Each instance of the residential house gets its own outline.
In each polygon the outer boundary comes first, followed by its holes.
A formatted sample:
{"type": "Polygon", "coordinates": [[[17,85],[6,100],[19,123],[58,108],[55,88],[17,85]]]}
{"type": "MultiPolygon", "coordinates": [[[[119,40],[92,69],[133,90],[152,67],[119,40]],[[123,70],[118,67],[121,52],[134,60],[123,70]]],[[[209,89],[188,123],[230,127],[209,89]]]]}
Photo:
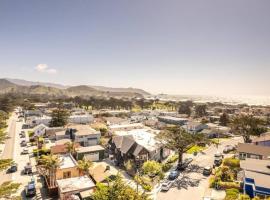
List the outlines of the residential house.
{"type": "Polygon", "coordinates": [[[102,146],[98,145],[93,146],[81,147],[76,148],[76,156],[77,160],[80,160],[84,158],[84,159],[92,161],[100,161],[104,159],[105,150],[102,146]]]}
{"type": "Polygon", "coordinates": [[[27,119],[29,117],[34,117],[32,116],[40,117],[44,114],[39,110],[25,110],[24,113],[24,118],[27,119]]]}
{"type": "MultiPolygon", "coordinates": [[[[68,149],[66,143],[70,142],[69,141],[65,141],[67,142],[61,144],[57,144],[53,146],[50,147],[51,153],[54,154],[66,154],[68,153],[68,149]]],[[[79,148],[80,146],[77,142],[75,145],[75,148],[79,148]]],[[[60,141],[64,141],[66,140],[62,140],[60,141]]]]}
{"type": "Polygon", "coordinates": [[[129,131],[121,131],[115,132],[116,136],[112,137],[109,143],[109,148],[114,158],[116,164],[122,167],[126,161],[130,160],[137,161],[141,163],[148,160],[154,160],[159,161],[164,159],[170,155],[171,151],[163,147],[162,143],[155,139],[156,134],[153,130],[141,129],[136,129],[129,131]]]}
{"type": "Polygon", "coordinates": [[[89,171],[95,183],[107,183],[107,178],[111,178],[112,179],[118,174],[118,170],[110,166],[104,166],[103,164],[99,164],[91,168],[90,169],[89,171]]]}
{"type": "Polygon", "coordinates": [[[68,131],[71,135],[71,139],[75,142],[80,144],[80,145],[84,147],[89,146],[97,145],[99,142],[101,135],[100,131],[98,131],[94,129],[87,125],[69,125],[68,127],[68,131]]]}
{"type": "Polygon", "coordinates": [[[89,198],[94,191],[95,187],[95,185],[91,178],[87,176],[81,176],[77,177],[74,177],[65,179],[57,180],[56,183],[58,187],[58,191],[59,199],[62,200],[75,199],[76,196],[75,195],[83,193],[84,195],[83,194],[84,199],[89,198]]]}
{"type": "Polygon", "coordinates": [[[34,127],[38,125],[43,124],[47,126],[51,125],[50,124],[51,118],[50,116],[43,115],[41,116],[33,116],[27,117],[26,121],[25,119],[26,124],[30,127],[34,127]]]}
{"type": "Polygon", "coordinates": [[[38,125],[33,128],[34,136],[41,136],[45,135],[46,131],[47,128],[48,130],[48,127],[47,126],[43,124],[40,124],[38,125]]]}
{"type": "Polygon", "coordinates": [[[73,114],[69,117],[68,121],[69,123],[78,124],[88,124],[94,121],[94,117],[93,116],[86,113],[84,114],[75,114],[77,113],[73,114]]]}
{"type": "Polygon", "coordinates": [[[242,170],[243,168],[243,187],[244,193],[249,195],[252,199],[256,196],[260,197],[260,199],[265,199],[270,197],[270,161],[268,160],[247,159],[245,160],[241,160],[240,162],[240,166],[242,170]]]}
{"type": "Polygon", "coordinates": [[[197,133],[209,127],[205,124],[203,124],[199,122],[194,121],[190,121],[188,122],[187,123],[187,124],[182,126],[182,127],[188,129],[186,130],[192,133],[197,133]]]}
{"type": "Polygon", "coordinates": [[[238,146],[237,150],[239,158],[242,159],[250,158],[264,160],[270,160],[270,147],[265,146],[261,146],[248,143],[239,143],[238,146]]]}
{"type": "Polygon", "coordinates": [[[261,134],[260,137],[259,137],[252,139],[252,143],[256,145],[265,146],[266,146],[270,147],[270,132],[266,132],[268,133],[261,134]]]}
{"type": "Polygon", "coordinates": [[[105,117],[102,119],[104,119],[107,125],[116,125],[127,124],[129,122],[128,119],[124,118],[116,117],[105,117]]]}
{"type": "Polygon", "coordinates": [[[186,118],[181,118],[170,116],[159,116],[158,119],[160,122],[163,122],[167,124],[179,125],[181,126],[187,123],[188,121],[188,119],[186,118]]]}
{"type": "Polygon", "coordinates": [[[63,155],[59,155],[60,163],[60,165],[56,172],[56,180],[64,179],[69,178],[75,177],[79,177],[80,175],[79,169],[77,167],[77,162],[73,157],[73,156],[69,154],[65,154],[63,155]]]}
{"type": "Polygon", "coordinates": [[[64,130],[57,131],[53,134],[55,134],[55,137],[56,141],[66,139],[71,139],[71,133],[67,130],[64,129],[64,130]]]}
{"type": "Polygon", "coordinates": [[[129,131],[135,129],[142,129],[144,127],[143,124],[139,123],[133,123],[129,124],[123,124],[117,125],[117,124],[109,126],[109,128],[111,132],[120,131],[129,131]]]}

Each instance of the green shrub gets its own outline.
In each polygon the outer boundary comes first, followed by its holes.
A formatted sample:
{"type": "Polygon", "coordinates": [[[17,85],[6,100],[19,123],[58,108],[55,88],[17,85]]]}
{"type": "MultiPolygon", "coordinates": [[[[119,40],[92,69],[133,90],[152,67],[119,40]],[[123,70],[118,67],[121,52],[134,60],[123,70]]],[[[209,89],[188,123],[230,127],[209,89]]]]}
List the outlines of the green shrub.
{"type": "Polygon", "coordinates": [[[50,149],[43,148],[41,149],[35,149],[33,150],[33,154],[36,158],[37,155],[41,156],[42,155],[46,155],[50,154],[50,149]]]}
{"type": "Polygon", "coordinates": [[[210,177],[209,182],[209,186],[210,188],[214,188],[216,183],[216,181],[215,177],[210,177]]]}
{"type": "Polygon", "coordinates": [[[165,163],[163,164],[162,165],[162,171],[165,172],[169,171],[173,165],[170,163],[165,163]]]}
{"type": "Polygon", "coordinates": [[[219,181],[218,180],[217,185],[220,189],[226,189],[224,190],[229,189],[238,189],[239,191],[240,187],[240,184],[239,183],[231,182],[225,182],[219,181]]]}
{"type": "Polygon", "coordinates": [[[34,136],[34,132],[32,131],[28,131],[28,135],[30,139],[32,137],[34,136]]]}
{"type": "Polygon", "coordinates": [[[168,159],[166,163],[175,163],[178,159],[178,155],[174,155],[172,156],[168,159]]]}
{"type": "Polygon", "coordinates": [[[143,175],[144,174],[151,175],[155,175],[159,174],[162,170],[162,165],[159,163],[153,160],[152,161],[150,160],[145,162],[144,161],[142,168],[143,175]]]}
{"type": "Polygon", "coordinates": [[[250,197],[247,195],[244,194],[240,195],[240,196],[239,200],[250,200],[250,197]]]}
{"type": "Polygon", "coordinates": [[[225,158],[223,162],[223,165],[227,166],[231,168],[239,168],[240,166],[240,160],[235,158],[225,158]]]}
{"type": "Polygon", "coordinates": [[[234,200],[238,199],[239,194],[239,190],[237,189],[227,189],[226,192],[226,196],[224,200],[234,200]]]}

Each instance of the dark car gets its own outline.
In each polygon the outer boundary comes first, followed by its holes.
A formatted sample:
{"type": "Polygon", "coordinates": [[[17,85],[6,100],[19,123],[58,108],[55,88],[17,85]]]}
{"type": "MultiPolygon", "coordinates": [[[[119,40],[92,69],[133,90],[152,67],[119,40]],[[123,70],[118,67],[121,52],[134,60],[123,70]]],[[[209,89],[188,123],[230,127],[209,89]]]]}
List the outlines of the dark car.
{"type": "Polygon", "coordinates": [[[25,186],[25,191],[26,197],[32,197],[36,195],[36,192],[35,183],[36,182],[32,181],[31,182],[30,181],[26,187],[25,186]]]}
{"type": "Polygon", "coordinates": [[[175,180],[179,175],[179,171],[175,170],[171,171],[168,177],[169,180],[175,180]]]}
{"type": "Polygon", "coordinates": [[[209,167],[205,167],[203,170],[203,175],[208,176],[212,174],[212,167],[208,166],[209,167]]]}
{"type": "Polygon", "coordinates": [[[32,167],[30,163],[29,164],[28,162],[24,168],[24,172],[23,170],[24,174],[28,174],[26,175],[31,174],[32,174],[32,167]]]}
{"type": "Polygon", "coordinates": [[[27,144],[25,140],[22,140],[20,144],[23,148],[24,147],[28,145],[27,144]]]}
{"type": "Polygon", "coordinates": [[[215,166],[220,166],[222,163],[222,158],[216,158],[214,161],[215,166]]]}
{"type": "Polygon", "coordinates": [[[12,165],[11,166],[8,170],[8,173],[13,173],[17,171],[17,164],[14,164],[12,165]]]}
{"type": "Polygon", "coordinates": [[[25,136],[26,138],[25,133],[20,133],[20,138],[25,138],[25,136]]]}

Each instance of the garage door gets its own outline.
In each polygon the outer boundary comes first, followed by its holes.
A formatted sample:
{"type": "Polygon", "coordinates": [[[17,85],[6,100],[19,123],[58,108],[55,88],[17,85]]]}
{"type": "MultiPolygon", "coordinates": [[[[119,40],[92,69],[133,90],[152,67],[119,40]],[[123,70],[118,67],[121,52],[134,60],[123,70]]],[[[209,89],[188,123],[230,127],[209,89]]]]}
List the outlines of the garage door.
{"type": "Polygon", "coordinates": [[[96,153],[91,153],[84,156],[86,160],[95,161],[99,161],[99,152],[94,152],[96,153]]]}

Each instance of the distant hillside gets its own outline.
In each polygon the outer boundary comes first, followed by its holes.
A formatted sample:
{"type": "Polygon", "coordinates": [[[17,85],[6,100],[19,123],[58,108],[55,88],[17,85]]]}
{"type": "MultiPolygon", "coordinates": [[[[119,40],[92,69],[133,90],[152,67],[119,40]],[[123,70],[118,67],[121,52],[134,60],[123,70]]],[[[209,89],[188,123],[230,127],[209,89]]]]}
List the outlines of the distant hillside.
{"type": "Polygon", "coordinates": [[[64,89],[68,87],[69,86],[65,86],[60,84],[51,83],[43,82],[37,82],[29,81],[21,79],[16,79],[4,78],[7,80],[11,82],[12,83],[17,84],[15,85],[28,86],[39,85],[49,87],[53,87],[61,89],[64,89]]]}
{"type": "Polygon", "coordinates": [[[124,92],[125,94],[125,92],[130,93],[136,93],[141,94],[145,96],[149,95],[151,94],[141,89],[133,88],[114,88],[110,87],[98,86],[89,86],[91,87],[101,91],[110,92],[115,92],[119,93],[120,91],[120,93],[124,92]]]}
{"type": "Polygon", "coordinates": [[[108,97],[123,98],[129,98],[144,97],[150,94],[144,91],[144,90],[132,88],[110,88],[99,86],[92,86],[94,87],[83,85],[68,87],[58,85],[58,87],[46,86],[49,85],[55,85],[50,83],[39,83],[43,85],[33,85],[40,82],[34,82],[16,79],[0,79],[0,93],[14,92],[18,93],[33,94],[43,94],[57,96],[71,96],[69,97],[82,96],[87,97],[92,96],[96,96],[110,98],[108,97]]]}
{"type": "Polygon", "coordinates": [[[83,85],[79,85],[81,86],[76,86],[70,87],[66,89],[67,93],[72,96],[97,96],[101,95],[102,92],[95,89],[91,87],[83,85]]]}

